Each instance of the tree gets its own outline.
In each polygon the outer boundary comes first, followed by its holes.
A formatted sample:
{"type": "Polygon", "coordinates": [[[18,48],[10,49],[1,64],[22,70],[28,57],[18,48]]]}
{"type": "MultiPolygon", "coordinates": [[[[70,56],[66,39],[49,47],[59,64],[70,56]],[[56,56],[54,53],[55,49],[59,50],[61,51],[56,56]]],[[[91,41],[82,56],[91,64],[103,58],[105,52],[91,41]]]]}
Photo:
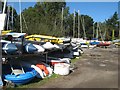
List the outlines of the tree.
{"type": "MultiPolygon", "coordinates": [[[[65,10],[64,18],[66,19],[68,15],[67,16],[68,10],[66,7],[66,3],[64,2],[50,2],[52,3],[45,2],[41,3],[39,2],[33,7],[29,7],[29,8],[24,10],[22,13],[23,17],[24,16],[26,23],[28,27],[28,30],[24,29],[26,28],[25,22],[23,25],[23,31],[28,33],[29,34],[42,34],[51,35],[58,36],[62,36],[65,34],[61,33],[61,27],[60,29],[61,23],[61,17],[62,7],[65,8],[66,12],[65,10]]],[[[22,20],[23,22],[23,19],[22,20]]]]}
{"type": "Polygon", "coordinates": [[[112,38],[112,30],[116,31],[115,32],[115,38],[118,38],[119,34],[119,28],[118,15],[116,11],[111,18],[110,18],[106,21],[107,29],[108,32],[106,32],[110,34],[108,35],[111,36],[107,39],[111,40],[112,38]]]}

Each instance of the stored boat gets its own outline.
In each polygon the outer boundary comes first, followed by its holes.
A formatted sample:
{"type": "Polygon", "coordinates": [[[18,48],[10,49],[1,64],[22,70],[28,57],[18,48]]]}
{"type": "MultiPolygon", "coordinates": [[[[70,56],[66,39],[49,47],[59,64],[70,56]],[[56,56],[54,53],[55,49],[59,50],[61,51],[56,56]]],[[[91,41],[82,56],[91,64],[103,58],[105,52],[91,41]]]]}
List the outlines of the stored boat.
{"type": "Polygon", "coordinates": [[[98,41],[98,39],[96,38],[92,38],[94,39],[90,40],[90,45],[97,45],[102,41],[98,41]]]}
{"type": "Polygon", "coordinates": [[[3,53],[8,54],[16,54],[18,49],[15,45],[15,44],[12,43],[8,41],[2,40],[1,39],[2,45],[2,49],[3,53]]]}
{"type": "Polygon", "coordinates": [[[12,30],[3,30],[2,33],[2,35],[6,35],[8,33],[12,32],[12,30]]]}
{"type": "MultiPolygon", "coordinates": [[[[45,51],[45,50],[42,46],[35,44],[30,43],[24,40],[24,35],[25,37],[26,33],[22,33],[10,32],[12,33],[8,33],[3,37],[5,38],[9,40],[9,41],[6,41],[8,44],[8,42],[11,43],[11,42],[14,43],[15,47],[16,45],[19,50],[20,51],[23,47],[23,51],[26,53],[40,53],[45,51]],[[9,39],[8,36],[11,36],[10,41],[9,39]]],[[[5,43],[5,39],[4,41],[5,43]]]]}
{"type": "Polygon", "coordinates": [[[63,43],[63,40],[60,39],[52,36],[42,35],[31,35],[24,37],[28,40],[35,41],[42,41],[46,42],[57,43],[58,44],[63,43]]]}
{"type": "Polygon", "coordinates": [[[106,41],[102,41],[96,46],[108,46],[112,43],[106,41]]]}
{"type": "Polygon", "coordinates": [[[24,48],[24,49],[26,53],[40,53],[45,51],[45,49],[39,45],[28,43],[22,47],[24,48]]]}
{"type": "Polygon", "coordinates": [[[38,78],[44,78],[46,76],[51,76],[53,72],[53,70],[48,64],[41,62],[36,62],[32,61],[34,62],[29,61],[32,63],[24,62],[26,61],[20,63],[23,63],[21,64],[30,68],[33,68],[39,73],[35,76],[38,78]]]}
{"type": "Polygon", "coordinates": [[[29,35],[25,37],[27,40],[34,41],[36,41],[43,42],[41,41],[46,42],[50,42],[54,44],[59,44],[70,45],[71,39],[69,38],[59,38],[51,36],[45,35],[29,35]]]}
{"type": "Polygon", "coordinates": [[[43,48],[45,48],[47,50],[51,50],[56,48],[51,42],[47,42],[41,46],[43,46],[43,48]]]}
{"type": "Polygon", "coordinates": [[[21,71],[21,67],[17,66],[15,66],[13,67],[17,69],[13,69],[10,65],[3,65],[3,75],[4,79],[5,79],[9,81],[11,81],[17,85],[25,84],[31,81],[37,74],[36,70],[32,68],[22,67],[23,68],[21,71]]]}

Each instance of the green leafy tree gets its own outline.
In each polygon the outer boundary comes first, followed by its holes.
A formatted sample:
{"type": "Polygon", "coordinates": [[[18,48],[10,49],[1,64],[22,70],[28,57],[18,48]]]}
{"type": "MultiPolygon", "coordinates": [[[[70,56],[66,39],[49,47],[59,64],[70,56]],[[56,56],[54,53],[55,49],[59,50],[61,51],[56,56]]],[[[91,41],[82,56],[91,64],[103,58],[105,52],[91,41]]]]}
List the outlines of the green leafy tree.
{"type": "Polygon", "coordinates": [[[116,31],[115,32],[115,38],[118,38],[119,34],[119,27],[118,16],[117,12],[115,12],[112,17],[107,20],[106,22],[107,28],[107,32],[109,35],[108,34],[109,38],[106,39],[110,40],[112,39],[112,30],[116,31]]]}

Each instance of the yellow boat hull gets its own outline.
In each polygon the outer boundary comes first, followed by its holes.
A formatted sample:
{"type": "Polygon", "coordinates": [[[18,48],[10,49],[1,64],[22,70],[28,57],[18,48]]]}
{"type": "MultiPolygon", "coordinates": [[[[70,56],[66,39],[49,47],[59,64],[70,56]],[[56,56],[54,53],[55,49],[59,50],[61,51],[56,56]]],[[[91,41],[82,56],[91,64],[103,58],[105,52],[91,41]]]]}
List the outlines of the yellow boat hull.
{"type": "Polygon", "coordinates": [[[62,44],[63,42],[64,41],[56,37],[43,35],[31,35],[24,37],[28,40],[32,41],[36,41],[41,42],[41,41],[54,43],[58,44],[62,44]]]}
{"type": "Polygon", "coordinates": [[[8,33],[12,32],[12,30],[3,30],[2,33],[2,35],[6,35],[8,33]]]}

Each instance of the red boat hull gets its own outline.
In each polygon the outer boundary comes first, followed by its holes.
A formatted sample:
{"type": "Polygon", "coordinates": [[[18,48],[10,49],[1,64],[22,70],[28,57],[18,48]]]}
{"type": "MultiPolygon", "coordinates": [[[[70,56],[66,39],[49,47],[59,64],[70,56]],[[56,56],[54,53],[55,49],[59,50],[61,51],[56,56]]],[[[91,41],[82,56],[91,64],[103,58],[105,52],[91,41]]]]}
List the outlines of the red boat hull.
{"type": "Polygon", "coordinates": [[[101,43],[96,46],[108,46],[112,43],[108,42],[99,42],[101,43]]]}

